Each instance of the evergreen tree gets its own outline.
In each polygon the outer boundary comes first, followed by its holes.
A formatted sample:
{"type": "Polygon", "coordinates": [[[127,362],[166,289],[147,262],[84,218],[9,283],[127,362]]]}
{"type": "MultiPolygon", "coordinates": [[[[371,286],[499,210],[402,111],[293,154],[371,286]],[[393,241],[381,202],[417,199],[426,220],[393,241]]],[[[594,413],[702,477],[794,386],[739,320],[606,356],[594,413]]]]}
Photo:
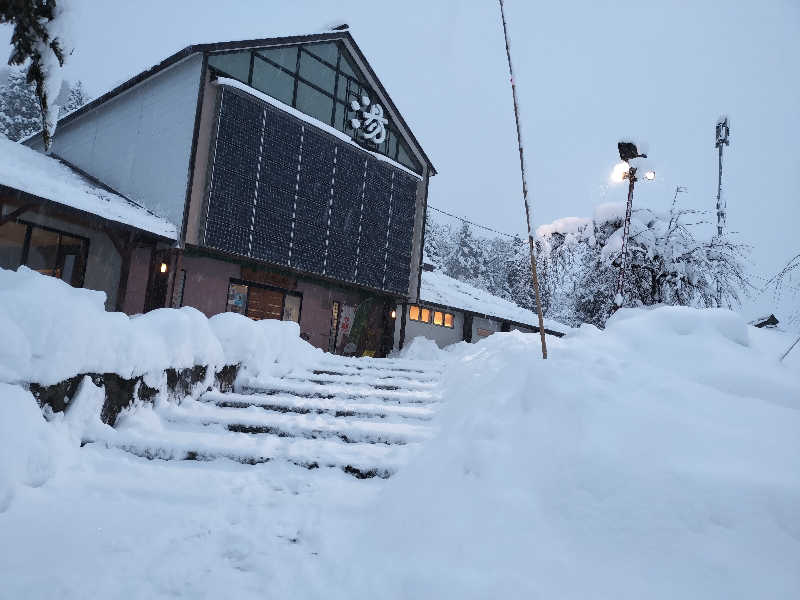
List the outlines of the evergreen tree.
{"type": "Polygon", "coordinates": [[[72,84],[69,88],[66,99],[61,103],[59,116],[62,116],[76,110],[90,101],[90,97],[86,94],[81,81],[79,80],[72,84]]]}
{"type": "Polygon", "coordinates": [[[13,48],[8,64],[18,66],[27,65],[27,82],[34,84],[36,97],[40,108],[42,134],[45,148],[49,150],[52,136],[55,130],[58,113],[56,101],[62,83],[60,69],[68,52],[63,42],[62,35],[57,31],[61,25],[61,12],[60,0],[9,0],[0,3],[0,23],[14,25],[11,42],[13,48]]]}
{"type": "Polygon", "coordinates": [[[41,130],[41,115],[38,100],[36,99],[34,86],[26,81],[26,75],[19,69],[12,69],[9,73],[6,83],[0,87],[0,132],[13,141],[17,141],[41,130]]]}

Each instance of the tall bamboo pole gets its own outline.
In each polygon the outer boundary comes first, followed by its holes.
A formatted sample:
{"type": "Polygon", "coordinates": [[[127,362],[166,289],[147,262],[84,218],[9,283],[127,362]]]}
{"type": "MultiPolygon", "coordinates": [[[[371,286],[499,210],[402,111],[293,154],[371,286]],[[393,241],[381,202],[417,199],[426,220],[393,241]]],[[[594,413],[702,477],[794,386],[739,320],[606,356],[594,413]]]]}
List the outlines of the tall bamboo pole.
{"type": "Polygon", "coordinates": [[[516,90],[510,51],[510,45],[505,16],[503,0],[499,0],[501,16],[505,40],[505,45],[508,63],[516,125],[520,162],[523,197],[526,215],[532,277],[537,309],[543,359],[547,359],[547,351],[544,325],[535,255],[535,248],[531,225],[531,212],[528,197],[526,174],[526,166],[524,156],[520,122],[519,108],[516,90]]]}

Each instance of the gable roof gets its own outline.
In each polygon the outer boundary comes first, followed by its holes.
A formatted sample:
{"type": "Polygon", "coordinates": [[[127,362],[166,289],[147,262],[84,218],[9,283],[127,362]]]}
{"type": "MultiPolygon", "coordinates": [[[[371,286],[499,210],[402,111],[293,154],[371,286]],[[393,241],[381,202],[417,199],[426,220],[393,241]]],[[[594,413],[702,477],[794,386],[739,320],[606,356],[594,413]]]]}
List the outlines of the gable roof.
{"type": "Polygon", "coordinates": [[[48,201],[173,240],[177,239],[177,229],[175,225],[155,215],[141,206],[93,181],[68,165],[52,157],[5,138],[0,138],[0,154],[3,158],[0,162],[0,186],[22,192],[39,199],[48,201]]]}
{"type": "MultiPolygon", "coordinates": [[[[538,329],[538,315],[534,312],[521,307],[510,301],[493,295],[487,291],[450,277],[441,272],[423,270],[419,297],[422,304],[428,303],[451,308],[478,315],[517,323],[538,329]]],[[[550,319],[545,319],[545,332],[557,335],[562,335],[570,328],[550,319]]]]}
{"type": "Polygon", "coordinates": [[[347,29],[322,33],[222,42],[190,45],[171,55],[152,67],[138,74],[76,110],[59,119],[58,125],[63,125],[88,112],[163,70],[191,56],[199,53],[241,50],[263,46],[275,46],[344,40],[363,68],[367,77],[375,84],[376,91],[382,96],[391,112],[396,116],[398,124],[411,140],[434,175],[437,171],[409,126],[385,89],[363,53],[347,29]]]}

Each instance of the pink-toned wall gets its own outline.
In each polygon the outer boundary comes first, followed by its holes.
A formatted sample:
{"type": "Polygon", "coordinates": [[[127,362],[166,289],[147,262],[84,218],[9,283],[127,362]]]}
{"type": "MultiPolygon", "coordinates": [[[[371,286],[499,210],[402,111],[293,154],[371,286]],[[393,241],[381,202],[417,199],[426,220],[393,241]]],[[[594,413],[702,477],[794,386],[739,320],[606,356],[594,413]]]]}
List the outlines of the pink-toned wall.
{"type": "Polygon", "coordinates": [[[331,288],[306,280],[298,280],[296,290],[303,294],[300,323],[301,333],[307,336],[309,343],[327,351],[331,326],[332,310],[332,305],[335,300],[342,304],[357,305],[365,295],[361,291],[336,288],[331,288]]]}
{"type": "Polygon", "coordinates": [[[183,255],[178,262],[177,269],[185,269],[186,277],[182,305],[195,307],[209,317],[226,311],[228,287],[230,278],[237,279],[241,277],[241,267],[237,264],[205,257],[187,256],[183,255]]]}
{"type": "Polygon", "coordinates": [[[123,305],[123,311],[130,315],[142,313],[144,308],[147,289],[152,252],[152,248],[148,247],[134,249],[131,259],[125,297],[123,305]]]}

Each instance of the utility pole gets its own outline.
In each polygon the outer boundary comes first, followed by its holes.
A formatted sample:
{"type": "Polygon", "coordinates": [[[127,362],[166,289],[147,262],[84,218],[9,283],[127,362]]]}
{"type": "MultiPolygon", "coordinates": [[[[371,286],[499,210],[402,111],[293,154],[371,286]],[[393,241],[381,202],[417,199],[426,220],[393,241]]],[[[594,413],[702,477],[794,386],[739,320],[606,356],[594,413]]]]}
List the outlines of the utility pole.
{"type": "MultiPolygon", "coordinates": [[[[620,265],[614,302],[611,310],[612,314],[623,305],[624,278],[627,260],[627,247],[632,211],[632,205],[635,181],[638,181],[637,174],[637,168],[630,164],[633,159],[640,158],[647,158],[646,154],[640,153],[634,143],[621,140],[618,144],[618,150],[621,161],[620,166],[627,166],[627,170],[622,176],[622,180],[628,179],[629,183],[625,218],[624,222],[620,265]]],[[[646,171],[645,180],[650,181],[655,179],[655,171],[646,171]]]]}
{"type": "Polygon", "coordinates": [[[505,43],[512,93],[519,153],[522,184],[522,190],[526,216],[532,278],[536,302],[543,360],[547,358],[547,351],[542,309],[535,255],[535,248],[531,225],[531,212],[528,200],[528,194],[526,176],[526,169],[520,123],[519,109],[512,64],[509,39],[504,11],[503,0],[499,0],[505,43]]]}
{"type": "MultiPolygon", "coordinates": [[[[724,146],[729,145],[729,138],[730,130],[728,117],[725,116],[718,119],[716,126],[716,147],[718,150],[718,188],[716,204],[717,218],[717,237],[721,240],[725,230],[727,213],[726,203],[722,196],[722,180],[723,158],[723,150],[724,146]]],[[[717,306],[722,307],[722,287],[719,280],[717,282],[717,306]]]]}
{"type": "Polygon", "coordinates": [[[716,124],[716,147],[718,150],[718,190],[716,203],[717,219],[717,235],[722,237],[726,224],[726,203],[722,196],[723,147],[729,145],[729,138],[730,130],[728,117],[721,117],[716,124]]]}
{"type": "Polygon", "coordinates": [[[629,186],[623,232],[621,255],[621,260],[614,303],[617,308],[621,307],[623,303],[623,295],[624,277],[627,259],[627,246],[632,210],[632,205],[635,181],[637,181],[636,175],[637,169],[631,165],[626,175],[629,182],[629,186]]]}

